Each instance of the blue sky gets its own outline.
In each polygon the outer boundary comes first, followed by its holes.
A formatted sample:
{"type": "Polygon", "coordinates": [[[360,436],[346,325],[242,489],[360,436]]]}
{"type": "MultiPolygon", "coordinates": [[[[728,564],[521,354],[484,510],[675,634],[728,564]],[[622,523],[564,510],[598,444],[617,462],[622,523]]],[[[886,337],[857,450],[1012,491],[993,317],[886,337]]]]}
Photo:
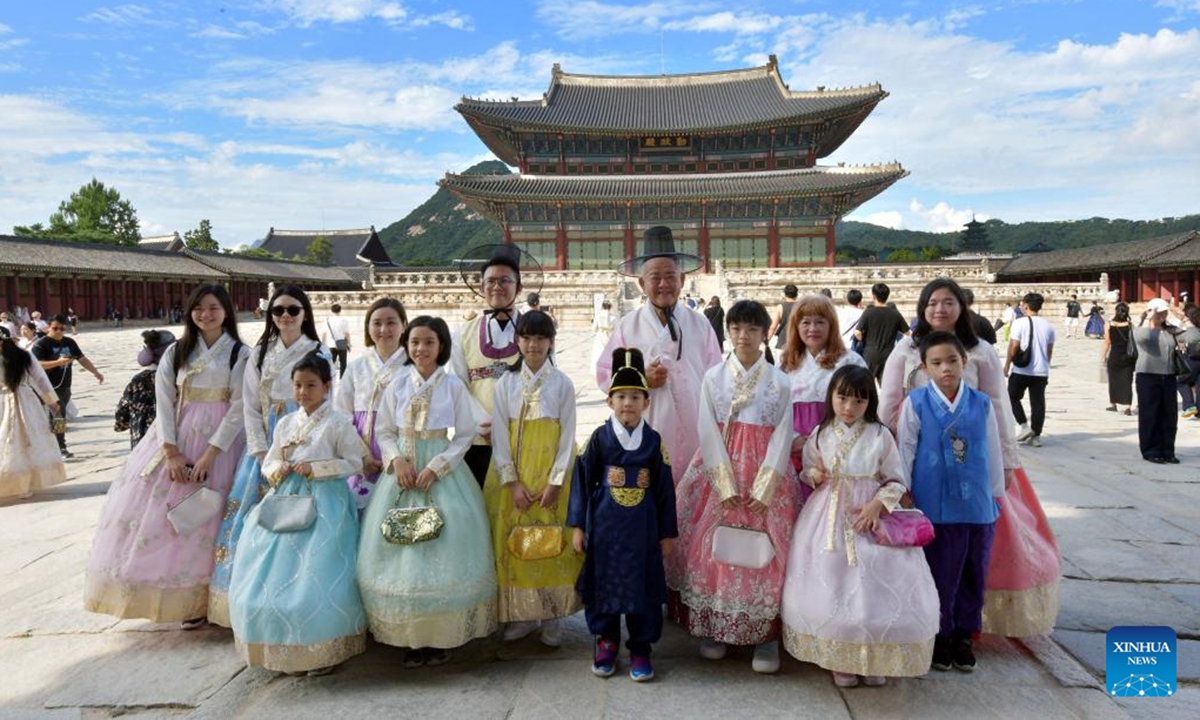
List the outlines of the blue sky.
{"type": "Polygon", "coordinates": [[[271,226],[288,229],[384,227],[430,196],[443,172],[460,170],[491,156],[451,107],[461,95],[534,98],[545,90],[554,61],[575,73],[640,74],[699,72],[761,65],[775,52],[785,81],[794,89],[881,83],[891,94],[829,161],[858,164],[899,160],[912,174],[849,218],[928,232],[954,229],[973,214],[1013,221],[1103,216],[1144,219],[1200,213],[1200,0],[994,0],[990,2],[862,2],[827,0],[760,2],[541,0],[535,2],[430,0],[208,0],[118,3],[6,2],[0,10],[0,230],[47,219],[58,203],[93,176],[121,191],[137,207],[144,235],[187,231],[208,217],[219,241],[230,247],[255,241],[271,226]]]}

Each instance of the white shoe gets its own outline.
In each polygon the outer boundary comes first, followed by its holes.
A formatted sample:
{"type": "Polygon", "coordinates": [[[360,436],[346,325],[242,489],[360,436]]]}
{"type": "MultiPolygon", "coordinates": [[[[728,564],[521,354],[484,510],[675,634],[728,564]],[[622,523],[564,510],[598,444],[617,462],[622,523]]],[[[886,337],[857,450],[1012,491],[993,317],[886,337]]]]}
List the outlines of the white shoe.
{"type": "Polygon", "coordinates": [[[562,631],[560,619],[542,620],[539,639],[542,644],[552,648],[559,648],[562,644],[562,631]]]}
{"type": "Polygon", "coordinates": [[[700,646],[699,652],[702,657],[711,660],[719,660],[725,657],[727,650],[726,644],[710,639],[704,639],[700,646]]]}
{"type": "Polygon", "coordinates": [[[1018,426],[1016,438],[1017,442],[1026,442],[1033,436],[1033,432],[1027,423],[1018,426]]]}
{"type": "Polygon", "coordinates": [[[534,632],[538,627],[537,621],[529,621],[527,622],[512,622],[508,623],[504,631],[503,636],[504,641],[515,641],[526,637],[534,632]]]}
{"type": "Polygon", "coordinates": [[[1032,447],[1037,447],[1039,448],[1043,446],[1042,440],[1039,435],[1034,435],[1029,438],[1028,444],[1032,447]]]}
{"type": "Polygon", "coordinates": [[[757,645],[753,654],[752,669],[756,672],[766,674],[772,674],[778,672],[780,668],[780,661],[778,641],[774,641],[757,645]]]}

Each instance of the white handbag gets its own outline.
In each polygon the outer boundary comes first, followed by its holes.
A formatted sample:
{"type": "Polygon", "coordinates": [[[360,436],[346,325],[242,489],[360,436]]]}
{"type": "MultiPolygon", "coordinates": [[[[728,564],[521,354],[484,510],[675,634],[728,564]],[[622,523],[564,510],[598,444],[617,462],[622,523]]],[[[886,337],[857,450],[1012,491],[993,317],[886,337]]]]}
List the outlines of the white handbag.
{"type": "Polygon", "coordinates": [[[712,549],[713,559],[725,564],[752,569],[762,569],[771,562],[775,555],[774,547],[767,533],[758,530],[724,525],[719,525],[713,534],[712,549]]]}
{"type": "Polygon", "coordinates": [[[224,501],[221,493],[202,485],[195,491],[188,495],[173,506],[168,506],[167,519],[178,535],[187,535],[204,526],[223,509],[224,501]]]}

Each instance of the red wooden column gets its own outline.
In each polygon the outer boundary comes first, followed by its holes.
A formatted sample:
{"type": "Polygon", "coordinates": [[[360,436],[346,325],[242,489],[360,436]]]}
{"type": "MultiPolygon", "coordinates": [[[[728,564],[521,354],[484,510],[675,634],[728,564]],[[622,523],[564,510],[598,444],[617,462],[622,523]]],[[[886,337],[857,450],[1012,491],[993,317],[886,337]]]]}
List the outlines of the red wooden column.
{"type": "Polygon", "coordinates": [[[561,133],[557,135],[559,147],[558,158],[558,175],[566,175],[565,163],[564,139],[561,133]]]}
{"type": "Polygon", "coordinates": [[[567,240],[565,226],[562,219],[561,202],[557,203],[559,220],[556,225],[556,270],[565,270],[567,266],[567,240]]]}
{"type": "Polygon", "coordinates": [[[825,233],[826,239],[826,253],[825,266],[830,267],[834,266],[836,254],[836,234],[834,220],[827,220],[825,233]]]}
{"type": "Polygon", "coordinates": [[[161,288],[162,296],[161,305],[165,312],[169,312],[170,304],[168,299],[169,297],[169,284],[167,279],[163,278],[161,282],[161,288]]]}
{"type": "Polygon", "coordinates": [[[48,273],[39,279],[37,296],[38,309],[42,311],[44,317],[54,313],[49,307],[49,293],[50,275],[48,273]]]}
{"type": "Polygon", "coordinates": [[[711,259],[709,229],[707,223],[707,200],[701,200],[701,214],[699,231],[698,236],[698,254],[703,260],[703,270],[707,273],[713,271],[713,265],[711,259]]]}
{"type": "Polygon", "coordinates": [[[636,242],[634,233],[632,213],[632,201],[626,201],[626,224],[624,234],[624,259],[628,260],[636,256],[636,242]]]}
{"type": "Polygon", "coordinates": [[[4,310],[10,310],[18,304],[16,299],[17,289],[17,275],[15,272],[5,277],[5,301],[4,310]]]}
{"type": "Polygon", "coordinates": [[[153,311],[149,288],[149,279],[144,278],[142,281],[141,295],[142,293],[142,317],[145,318],[150,317],[153,311]]]}
{"type": "Polygon", "coordinates": [[[768,268],[774,268],[780,267],[780,237],[777,219],[779,198],[772,198],[772,208],[771,219],[768,228],[768,268]]]}
{"type": "Polygon", "coordinates": [[[772,170],[776,169],[775,144],[776,132],[775,128],[769,128],[770,142],[768,150],[767,169],[772,170]]]}

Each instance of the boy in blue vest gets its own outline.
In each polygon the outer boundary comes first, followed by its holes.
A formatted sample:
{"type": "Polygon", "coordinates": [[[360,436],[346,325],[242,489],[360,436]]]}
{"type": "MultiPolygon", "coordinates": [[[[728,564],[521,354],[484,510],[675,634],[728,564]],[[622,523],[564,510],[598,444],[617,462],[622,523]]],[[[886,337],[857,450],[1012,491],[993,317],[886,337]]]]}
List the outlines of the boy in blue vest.
{"type": "Polygon", "coordinates": [[[965,347],[953,333],[932,332],[919,345],[922,368],[932,382],[911,392],[904,401],[898,426],[898,439],[905,468],[910,472],[910,486],[915,504],[935,526],[935,538],[924,550],[940,599],[940,628],[935,641],[932,665],[937,670],[973,671],[977,663],[972,648],[972,635],[980,632],[988,564],[998,510],[996,499],[1006,491],[999,433],[990,397],[968,386],[961,378],[968,359],[965,347]]]}

